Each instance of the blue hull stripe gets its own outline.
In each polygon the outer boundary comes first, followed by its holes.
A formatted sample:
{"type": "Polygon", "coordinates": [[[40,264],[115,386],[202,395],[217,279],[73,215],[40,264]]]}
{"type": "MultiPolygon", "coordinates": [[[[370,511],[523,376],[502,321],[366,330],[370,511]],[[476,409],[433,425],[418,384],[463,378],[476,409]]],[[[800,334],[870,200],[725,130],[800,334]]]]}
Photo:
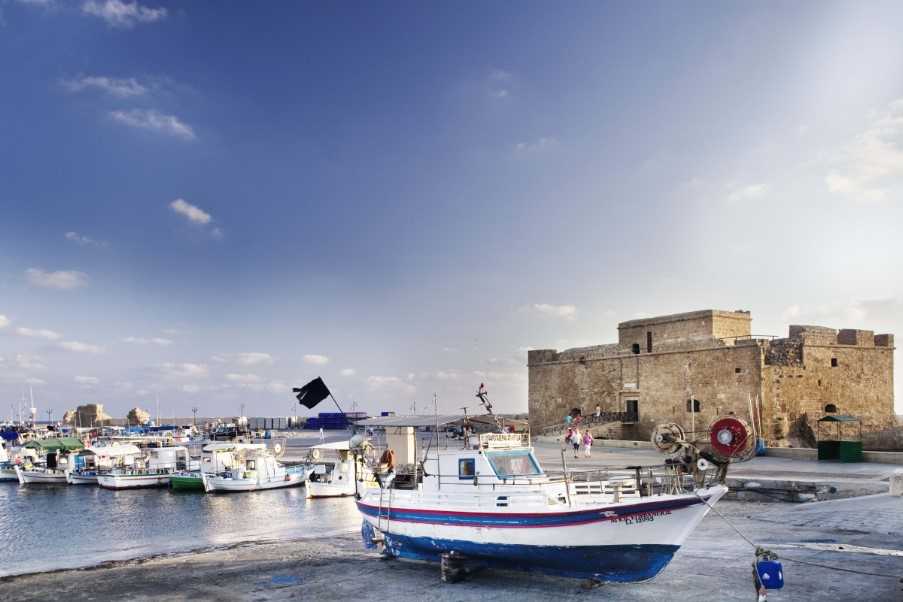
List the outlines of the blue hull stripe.
{"type": "MultiPolygon", "coordinates": [[[[463,512],[398,508],[389,508],[389,521],[411,522],[446,525],[511,528],[534,528],[567,526],[609,521],[614,522],[639,515],[661,515],[702,503],[699,498],[681,498],[656,502],[635,504],[629,506],[598,508],[590,510],[547,513],[505,513],[463,512]]],[[[377,517],[379,513],[378,507],[357,501],[359,511],[368,516],[377,517]]],[[[382,519],[386,519],[386,509],[383,509],[382,519]]]]}
{"type": "Polygon", "coordinates": [[[659,545],[624,545],[567,547],[557,546],[538,546],[499,544],[484,544],[465,541],[393,535],[386,535],[387,552],[393,556],[415,560],[438,561],[441,553],[455,551],[469,558],[497,568],[532,571],[564,576],[614,582],[633,582],[651,579],[661,571],[671,560],[679,546],[659,545]]]}

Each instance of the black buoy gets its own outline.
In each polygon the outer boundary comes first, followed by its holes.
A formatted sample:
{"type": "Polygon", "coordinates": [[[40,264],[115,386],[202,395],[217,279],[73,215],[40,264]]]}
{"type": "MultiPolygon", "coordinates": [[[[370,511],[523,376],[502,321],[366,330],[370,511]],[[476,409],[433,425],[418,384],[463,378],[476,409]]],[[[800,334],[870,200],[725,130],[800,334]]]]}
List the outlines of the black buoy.
{"type": "Polygon", "coordinates": [[[441,554],[440,558],[441,578],[443,582],[452,583],[456,583],[462,581],[466,575],[466,570],[464,564],[464,556],[454,551],[441,554]]]}

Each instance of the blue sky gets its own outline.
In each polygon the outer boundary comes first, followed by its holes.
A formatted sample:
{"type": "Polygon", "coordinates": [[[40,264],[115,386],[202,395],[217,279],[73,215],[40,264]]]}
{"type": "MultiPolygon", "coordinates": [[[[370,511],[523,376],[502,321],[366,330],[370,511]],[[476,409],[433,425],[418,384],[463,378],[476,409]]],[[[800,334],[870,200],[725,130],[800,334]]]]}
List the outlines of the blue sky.
{"type": "Polygon", "coordinates": [[[321,374],[342,402],[372,411],[431,407],[434,392],[444,412],[474,403],[473,393],[483,380],[502,411],[526,410],[525,349],[602,343],[614,340],[619,320],[709,307],[752,310],[756,333],[784,334],[790,321],[903,333],[903,248],[898,235],[903,185],[903,9],[899,3],[519,3],[257,3],[1,0],[0,16],[0,394],[13,404],[30,383],[40,410],[62,411],[84,401],[100,401],[116,416],[137,405],[185,416],[194,404],[205,414],[285,414],[293,408],[289,388],[321,374]]]}

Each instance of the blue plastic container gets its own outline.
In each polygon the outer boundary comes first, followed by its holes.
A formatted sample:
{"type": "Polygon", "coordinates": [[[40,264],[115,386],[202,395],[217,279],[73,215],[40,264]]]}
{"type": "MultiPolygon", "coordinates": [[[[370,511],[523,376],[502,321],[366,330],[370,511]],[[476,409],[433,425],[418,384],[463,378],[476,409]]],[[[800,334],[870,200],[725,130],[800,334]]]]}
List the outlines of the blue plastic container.
{"type": "Polygon", "coordinates": [[[779,561],[773,560],[759,560],[756,564],[756,568],[757,574],[762,585],[767,589],[781,589],[784,585],[782,565],[779,561]]]}

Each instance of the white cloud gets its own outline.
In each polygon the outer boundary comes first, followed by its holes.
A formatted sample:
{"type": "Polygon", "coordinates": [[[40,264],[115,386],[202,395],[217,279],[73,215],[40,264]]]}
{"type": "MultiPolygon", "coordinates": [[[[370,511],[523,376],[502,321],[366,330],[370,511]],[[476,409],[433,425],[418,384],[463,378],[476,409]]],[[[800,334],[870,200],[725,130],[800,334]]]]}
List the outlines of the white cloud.
{"type": "Polygon", "coordinates": [[[82,4],[82,11],[86,14],[100,18],[112,27],[128,29],[133,27],[137,24],[146,24],[159,21],[167,17],[167,11],[164,7],[150,8],[135,2],[130,3],[119,0],[106,0],[102,2],[98,0],[88,0],[82,4]]]}
{"type": "Polygon", "coordinates": [[[47,367],[39,356],[20,353],[16,355],[16,366],[21,369],[26,370],[45,370],[47,367]]]}
{"type": "Polygon", "coordinates": [[[168,346],[174,342],[170,339],[159,337],[152,337],[150,338],[130,336],[122,339],[123,342],[143,345],[152,344],[160,346],[168,346]]]}
{"type": "Polygon", "coordinates": [[[856,201],[879,202],[888,198],[892,186],[903,182],[903,97],[889,104],[884,111],[874,116],[864,131],[856,137],[845,150],[841,158],[824,179],[830,193],[846,196],[856,201]]]}
{"type": "Polygon", "coordinates": [[[102,76],[82,76],[74,79],[64,80],[61,82],[64,88],[73,93],[81,92],[90,89],[96,89],[119,98],[127,98],[144,95],[148,90],[145,86],[141,84],[134,78],[113,78],[102,76]]]}
{"type": "Polygon", "coordinates": [[[136,128],[154,131],[188,140],[194,140],[196,135],[192,127],[173,115],[166,115],[152,109],[132,109],[110,111],[110,117],[118,123],[136,128]]]}
{"type": "Polygon", "coordinates": [[[782,311],[781,317],[783,322],[788,322],[795,319],[799,317],[801,313],[801,308],[798,304],[794,304],[789,306],[782,311]]]}
{"type": "Polygon", "coordinates": [[[330,361],[328,357],[323,355],[315,354],[307,354],[303,356],[303,361],[308,364],[317,365],[325,365],[330,361]]]}
{"type": "Polygon", "coordinates": [[[490,97],[499,100],[507,99],[511,95],[510,86],[513,80],[513,75],[509,72],[502,69],[492,68],[487,76],[488,86],[488,93],[490,97]]]}
{"type": "Polygon", "coordinates": [[[356,370],[352,368],[346,368],[341,370],[340,374],[343,376],[353,376],[356,374],[356,370]]]}
{"type": "Polygon", "coordinates": [[[34,338],[43,338],[49,340],[56,340],[61,339],[62,335],[54,331],[46,329],[33,329],[25,327],[20,327],[16,329],[16,333],[23,336],[34,338]]]}
{"type": "Polygon", "coordinates": [[[62,341],[57,345],[62,349],[74,352],[83,353],[91,353],[95,354],[103,352],[103,348],[97,345],[76,341],[62,341]]]}
{"type": "Polygon", "coordinates": [[[211,215],[198,207],[188,202],[181,198],[177,198],[168,205],[174,212],[183,216],[193,223],[204,225],[210,223],[212,219],[211,215]]]}
{"type": "Polygon", "coordinates": [[[258,375],[249,373],[228,373],[225,377],[229,382],[240,384],[254,384],[259,383],[261,379],[258,375]]]}
{"type": "Polygon", "coordinates": [[[196,384],[185,384],[180,387],[183,392],[192,393],[196,393],[200,391],[201,387],[196,384]]]}
{"type": "Polygon", "coordinates": [[[25,379],[25,383],[31,385],[45,385],[46,381],[42,379],[35,377],[29,377],[25,379]]]}
{"type": "Polygon", "coordinates": [[[10,320],[4,315],[0,314],[0,329],[2,329],[6,327],[10,324],[10,320]]]}
{"type": "Polygon", "coordinates": [[[103,241],[99,241],[73,231],[69,231],[64,234],[64,238],[81,246],[102,247],[106,247],[107,243],[103,241]]]}
{"type": "Polygon", "coordinates": [[[38,268],[30,268],[25,271],[27,281],[32,285],[47,288],[52,288],[62,290],[69,290],[84,286],[86,285],[88,279],[85,273],[77,271],[60,271],[48,272],[38,268]]]}
{"type": "Polygon", "coordinates": [[[266,385],[266,390],[271,393],[278,394],[286,394],[291,391],[291,387],[282,382],[278,381],[272,381],[266,385]]]}
{"type": "Polygon", "coordinates": [[[554,138],[550,137],[542,137],[532,141],[517,143],[514,148],[515,152],[520,153],[536,153],[549,150],[558,146],[559,146],[559,142],[554,138]]]}
{"type": "Polygon", "coordinates": [[[368,376],[367,383],[369,389],[374,392],[398,392],[407,394],[411,394],[416,391],[416,387],[396,376],[368,376]]]}
{"type": "Polygon", "coordinates": [[[734,203],[753,200],[763,197],[768,191],[768,187],[763,184],[754,184],[740,187],[733,190],[728,194],[727,201],[734,203]]]}
{"type": "Polygon", "coordinates": [[[208,368],[205,364],[189,363],[181,363],[166,362],[160,365],[160,369],[166,377],[189,378],[206,377],[208,374],[208,368]]]}
{"type": "Polygon", "coordinates": [[[99,383],[99,379],[97,377],[89,376],[75,376],[74,381],[79,384],[86,385],[96,385],[99,383]]]}
{"type": "Polygon", "coordinates": [[[244,352],[235,355],[236,362],[241,365],[246,366],[273,365],[275,359],[271,354],[263,352],[244,352]]]}
{"type": "Polygon", "coordinates": [[[441,370],[436,373],[435,377],[440,380],[457,380],[460,376],[458,372],[454,370],[441,370]]]}
{"type": "Polygon", "coordinates": [[[540,304],[533,304],[532,308],[540,313],[550,316],[573,320],[576,316],[577,308],[573,305],[566,304],[564,305],[540,304]]]}

